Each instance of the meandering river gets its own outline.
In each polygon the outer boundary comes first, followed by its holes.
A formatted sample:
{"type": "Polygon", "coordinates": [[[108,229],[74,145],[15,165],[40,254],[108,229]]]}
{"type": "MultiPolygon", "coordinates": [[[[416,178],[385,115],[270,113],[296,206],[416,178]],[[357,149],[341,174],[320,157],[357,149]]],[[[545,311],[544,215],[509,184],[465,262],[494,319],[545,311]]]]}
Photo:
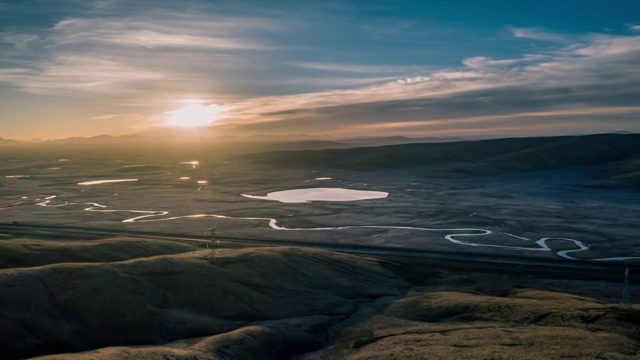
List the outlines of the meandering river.
{"type": "MultiPolygon", "coordinates": [[[[263,217],[236,217],[219,214],[196,214],[176,216],[170,216],[170,211],[154,210],[109,209],[107,205],[94,202],[77,203],[73,202],[66,202],[55,204],[56,195],[39,195],[34,196],[24,196],[23,199],[34,201],[34,205],[44,207],[82,206],[84,211],[114,213],[127,213],[136,215],[120,220],[124,223],[137,223],[167,221],[182,219],[212,217],[210,218],[256,221],[266,222],[271,229],[279,231],[329,231],[364,228],[375,229],[398,229],[419,232],[442,232],[444,239],[455,245],[483,248],[495,248],[520,251],[543,252],[550,252],[555,251],[556,255],[567,260],[585,260],[574,256],[577,253],[588,251],[590,246],[577,239],[553,237],[544,237],[534,240],[507,233],[502,234],[531,243],[527,246],[514,246],[482,243],[472,239],[482,238],[494,234],[492,230],[477,228],[434,228],[403,226],[371,225],[357,225],[330,227],[300,228],[289,228],[279,224],[278,219],[263,217]],[[552,249],[548,243],[552,241],[556,242],[561,241],[573,245],[572,249],[556,250],[552,249]]],[[[589,259],[587,261],[613,261],[638,260],[640,257],[605,257],[589,259]]]]}

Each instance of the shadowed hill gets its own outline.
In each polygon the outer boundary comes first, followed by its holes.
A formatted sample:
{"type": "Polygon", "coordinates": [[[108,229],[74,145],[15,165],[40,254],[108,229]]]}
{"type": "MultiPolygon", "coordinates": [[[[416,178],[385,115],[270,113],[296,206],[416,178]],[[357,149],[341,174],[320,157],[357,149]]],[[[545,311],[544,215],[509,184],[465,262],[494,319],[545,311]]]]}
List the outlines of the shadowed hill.
{"type": "Polygon", "coordinates": [[[132,347],[111,347],[85,353],[55,355],[42,358],[49,360],[67,359],[88,360],[142,359],[147,360],[171,359],[180,360],[203,359],[217,360],[228,359],[287,359],[292,355],[308,353],[295,358],[302,360],[371,359],[526,359],[537,360],[561,358],[596,359],[636,359],[640,352],[640,331],[637,327],[640,311],[623,309],[616,305],[585,297],[539,290],[520,289],[499,297],[451,291],[434,291],[416,290],[405,296],[380,298],[373,302],[363,304],[348,318],[338,323],[336,316],[310,316],[257,322],[223,334],[158,346],[132,347]]]}
{"type": "Polygon", "coordinates": [[[382,313],[371,316],[360,322],[346,325],[332,346],[304,360],[337,359],[464,359],[555,359],[562,358],[585,359],[636,359],[640,352],[640,332],[637,325],[640,320],[640,312],[636,310],[630,312],[617,306],[592,299],[566,294],[532,290],[518,290],[505,297],[487,296],[455,292],[418,292],[393,302],[382,313]]]}
{"type": "Polygon", "coordinates": [[[601,187],[619,187],[621,186],[633,188],[640,188],[640,160],[630,160],[616,165],[606,167],[600,171],[601,179],[598,180],[591,183],[591,185],[601,187]]]}
{"type": "Polygon", "coordinates": [[[196,340],[161,346],[129,347],[111,347],[85,353],[53,355],[37,358],[43,360],[161,360],[169,359],[176,360],[221,360],[228,359],[241,360],[246,359],[277,360],[290,358],[291,355],[302,353],[321,347],[324,343],[328,333],[327,329],[336,322],[334,318],[325,316],[311,316],[292,319],[259,322],[233,331],[196,340]]]}
{"type": "Polygon", "coordinates": [[[320,167],[369,170],[378,169],[394,169],[431,166],[443,166],[455,171],[490,172],[501,170],[530,171],[581,165],[591,165],[640,158],[640,134],[602,134],[598,135],[502,139],[441,143],[424,143],[362,148],[311,151],[275,152],[243,156],[238,158],[251,162],[282,166],[301,167],[309,166],[320,167]]]}
{"type": "Polygon", "coordinates": [[[0,242],[0,269],[7,268],[17,268],[39,266],[58,263],[105,262],[112,262],[161,255],[184,253],[200,249],[197,245],[164,240],[154,240],[124,237],[120,238],[86,241],[53,241],[26,239],[13,239],[0,242]]]}
{"type": "MultiPolygon", "coordinates": [[[[0,269],[0,359],[13,359],[50,354],[46,359],[108,360],[123,359],[161,360],[226,359],[344,359],[391,359],[424,358],[425,354],[434,359],[544,359],[565,357],[584,358],[635,359],[640,353],[639,312],[587,297],[536,290],[509,291],[517,281],[509,275],[457,274],[439,273],[430,266],[411,262],[318,250],[283,247],[256,247],[243,249],[202,250],[134,259],[118,262],[62,263],[38,267],[0,269]],[[423,285],[410,289],[413,282],[423,285]]],[[[113,244],[112,250],[138,254],[134,247],[126,248],[114,238],[95,243],[98,248],[113,244]]],[[[92,257],[111,256],[104,249],[97,251],[89,246],[85,249],[92,257]]],[[[43,244],[36,247],[27,247],[23,255],[42,254],[43,244]]],[[[84,248],[73,241],[66,250],[68,257],[84,248]]],[[[61,255],[55,242],[46,249],[61,255]]],[[[160,251],[170,244],[161,244],[152,251],[160,251]]]]}
{"type": "Polygon", "coordinates": [[[317,315],[338,316],[350,313],[362,302],[384,295],[397,295],[405,283],[373,259],[323,251],[288,248],[261,248],[238,250],[220,250],[219,256],[208,250],[110,263],[66,263],[33,268],[0,270],[0,324],[0,357],[4,359],[20,358],[42,354],[80,351],[113,345],[161,344],[180,339],[213,335],[234,330],[244,324],[258,320],[291,318],[317,315]]]}

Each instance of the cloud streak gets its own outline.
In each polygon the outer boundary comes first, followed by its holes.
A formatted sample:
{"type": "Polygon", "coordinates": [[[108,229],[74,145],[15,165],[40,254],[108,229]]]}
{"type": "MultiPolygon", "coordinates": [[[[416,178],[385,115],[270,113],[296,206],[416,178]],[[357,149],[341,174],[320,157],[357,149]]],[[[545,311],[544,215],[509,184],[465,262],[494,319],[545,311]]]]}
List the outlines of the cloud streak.
{"type": "Polygon", "coordinates": [[[144,88],[157,90],[163,88],[174,79],[179,78],[197,85],[193,87],[206,88],[207,79],[202,76],[202,71],[242,65],[243,61],[238,61],[239,54],[272,50],[276,48],[256,38],[255,33],[276,32],[281,30],[281,25],[268,19],[231,17],[215,18],[196,15],[164,14],[160,13],[153,16],[141,16],[126,18],[67,18],[57,22],[53,27],[39,35],[7,32],[0,33],[0,43],[9,44],[21,51],[12,57],[0,55],[0,63],[11,61],[12,66],[0,67],[0,82],[10,83],[28,92],[40,94],[86,94],[98,93],[107,94],[140,92],[144,88]]]}
{"type": "Polygon", "coordinates": [[[569,37],[540,29],[536,28],[525,28],[512,27],[508,28],[515,38],[530,39],[540,41],[561,43],[565,43],[570,41],[569,37]]]}
{"type": "Polygon", "coordinates": [[[6,43],[10,44],[16,48],[24,48],[28,46],[32,42],[38,38],[38,36],[33,34],[26,34],[6,32],[0,32],[0,43],[6,43]]]}
{"type": "Polygon", "coordinates": [[[491,128],[491,124],[500,123],[503,129],[538,130],[564,128],[569,129],[577,124],[582,124],[581,131],[608,129],[612,131],[624,129],[640,131],[640,108],[636,106],[640,93],[640,36],[587,35],[577,42],[547,53],[526,55],[511,59],[493,59],[486,57],[473,57],[465,59],[462,67],[430,72],[423,75],[359,88],[255,99],[235,104],[231,111],[235,115],[224,124],[227,128],[245,132],[284,131],[335,134],[367,134],[391,131],[396,134],[414,133],[427,136],[436,126],[441,133],[447,126],[451,134],[466,129],[491,128]],[[557,125],[551,126],[549,121],[558,121],[557,125]]]}
{"type": "Polygon", "coordinates": [[[54,40],[57,45],[107,45],[140,47],[152,49],[157,48],[174,48],[195,50],[208,49],[235,49],[240,50],[255,49],[269,49],[267,45],[234,35],[247,30],[273,31],[279,28],[276,25],[264,20],[246,19],[229,20],[210,22],[198,17],[189,17],[181,16],[176,19],[165,20],[145,19],[81,19],[75,18],[62,20],[53,27],[54,40]],[[233,28],[233,36],[229,30],[233,28]]]}
{"type": "Polygon", "coordinates": [[[309,62],[305,63],[299,62],[289,63],[294,66],[306,69],[321,71],[325,72],[340,73],[372,74],[394,74],[412,72],[425,69],[424,67],[412,66],[399,66],[377,65],[348,64],[328,63],[309,62]]]}
{"type": "Polygon", "coordinates": [[[16,84],[23,88],[35,93],[47,94],[52,93],[77,92],[117,92],[120,86],[124,87],[132,82],[139,81],[152,81],[161,79],[165,76],[161,73],[129,65],[124,62],[96,57],[85,54],[80,56],[67,55],[63,56],[56,56],[50,61],[32,68],[0,69],[0,80],[16,84]]]}
{"type": "MultiPolygon", "coordinates": [[[[600,129],[639,131],[637,101],[640,96],[640,35],[633,19],[618,22],[623,30],[579,35],[580,27],[572,27],[573,34],[558,34],[546,29],[552,21],[540,22],[538,27],[505,27],[504,22],[486,19],[473,24],[434,21],[431,4],[419,14],[402,10],[403,16],[389,16],[387,10],[364,9],[355,2],[339,7],[329,4],[299,8],[280,5],[267,9],[241,2],[160,2],[153,9],[142,3],[108,0],[86,2],[74,0],[71,6],[49,2],[34,11],[35,2],[0,4],[17,16],[0,15],[0,90],[25,104],[31,99],[48,101],[52,109],[84,119],[100,120],[104,127],[149,124],[161,114],[179,109],[178,99],[198,99],[230,107],[225,119],[215,123],[215,131],[237,134],[306,133],[317,135],[424,135],[496,129],[525,132],[577,128],[584,131],[600,129]],[[101,114],[124,114],[113,118],[100,118],[101,114]],[[493,25],[473,27],[487,20],[493,25]]],[[[12,107],[23,119],[30,120],[33,113],[0,99],[0,105],[12,107]]],[[[451,19],[458,19],[458,9],[451,8],[451,19]]],[[[515,23],[532,23],[509,17],[515,23]]]]}

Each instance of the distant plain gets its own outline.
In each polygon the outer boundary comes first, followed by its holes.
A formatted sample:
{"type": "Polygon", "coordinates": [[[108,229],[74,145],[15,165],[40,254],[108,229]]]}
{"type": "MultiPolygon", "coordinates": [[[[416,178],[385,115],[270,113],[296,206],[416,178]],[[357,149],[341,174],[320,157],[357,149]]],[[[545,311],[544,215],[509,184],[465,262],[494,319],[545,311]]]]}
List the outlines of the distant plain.
{"type": "Polygon", "coordinates": [[[2,148],[0,211],[4,219],[24,223],[57,224],[203,235],[205,229],[216,227],[216,235],[322,242],[342,242],[470,252],[485,251],[555,257],[555,251],[575,246],[563,240],[549,240],[554,251],[515,251],[508,249],[458,246],[443,239],[454,228],[475,228],[491,230],[494,234],[465,240],[518,247],[537,246],[531,242],[544,237],[577,239],[591,248],[575,254],[578,258],[625,257],[640,256],[636,233],[640,214],[640,197],[637,172],[639,141],[638,135],[602,135],[598,137],[552,138],[536,144],[536,139],[511,139],[512,145],[495,140],[438,144],[417,144],[336,150],[268,152],[269,144],[263,146],[263,153],[255,146],[203,146],[126,148],[108,151],[100,146],[65,146],[27,149],[2,148]],[[270,192],[315,187],[335,187],[359,190],[389,192],[388,198],[346,202],[283,203],[247,198],[241,194],[263,196],[270,192]],[[277,231],[268,227],[268,221],[241,218],[275,218],[279,226],[301,229],[354,226],[350,229],[318,231],[277,231]],[[406,229],[358,228],[371,225],[436,229],[428,232],[406,229]],[[117,179],[134,181],[81,186],[77,183],[117,179]],[[198,214],[222,215],[233,219],[207,217],[167,219],[198,214]],[[497,149],[477,156],[473,146],[497,149]],[[625,147],[617,149],[608,142],[625,147]],[[407,154],[394,159],[395,153],[407,154]]]}
{"type": "Polygon", "coordinates": [[[640,136],[607,134],[598,136],[493,140],[317,150],[319,143],[309,144],[235,144],[127,146],[101,145],[13,146],[0,148],[0,309],[0,356],[12,360],[43,355],[49,359],[214,359],[294,359],[298,360],[435,358],[440,359],[521,359],[576,358],[635,359],[640,353],[637,267],[640,248],[637,237],[640,217],[640,136]],[[258,198],[279,190],[333,188],[381,192],[389,196],[366,200],[286,203],[258,198]],[[607,260],[602,272],[581,271],[570,264],[592,264],[581,260],[607,260]],[[465,260],[412,257],[411,253],[462,254],[465,260]],[[408,249],[403,256],[367,253],[368,249],[408,249]],[[364,251],[354,254],[335,251],[334,244],[360,246],[364,251]],[[624,267],[631,268],[631,282],[624,285],[624,267]],[[497,258],[483,265],[469,260],[497,258]],[[524,258],[543,265],[523,266],[524,258]]]}

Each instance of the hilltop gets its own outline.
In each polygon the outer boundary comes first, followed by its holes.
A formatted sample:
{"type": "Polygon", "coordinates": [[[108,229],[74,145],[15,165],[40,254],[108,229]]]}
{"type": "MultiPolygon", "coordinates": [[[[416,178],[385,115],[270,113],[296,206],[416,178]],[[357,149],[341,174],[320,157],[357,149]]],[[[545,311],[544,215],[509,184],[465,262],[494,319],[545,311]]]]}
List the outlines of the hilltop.
{"type": "Polygon", "coordinates": [[[251,161],[264,161],[282,166],[304,166],[310,162],[319,166],[355,169],[402,168],[461,163],[470,163],[472,167],[489,169],[534,170],[579,165],[589,165],[640,157],[640,134],[600,134],[598,135],[495,139],[489,140],[461,141],[438,143],[418,143],[346,149],[330,149],[313,151],[273,152],[243,156],[242,158],[251,161]]]}
{"type": "Polygon", "coordinates": [[[487,140],[446,142],[442,143],[417,143],[385,146],[319,150],[267,152],[240,156],[238,160],[254,164],[264,164],[285,168],[305,168],[311,166],[315,168],[372,171],[390,171],[424,169],[434,170],[436,174],[448,176],[495,174],[503,172],[531,172],[579,167],[592,169],[591,185],[611,187],[624,186],[637,187],[638,183],[637,163],[640,159],[640,134],[600,134],[596,135],[497,139],[487,140]]]}

